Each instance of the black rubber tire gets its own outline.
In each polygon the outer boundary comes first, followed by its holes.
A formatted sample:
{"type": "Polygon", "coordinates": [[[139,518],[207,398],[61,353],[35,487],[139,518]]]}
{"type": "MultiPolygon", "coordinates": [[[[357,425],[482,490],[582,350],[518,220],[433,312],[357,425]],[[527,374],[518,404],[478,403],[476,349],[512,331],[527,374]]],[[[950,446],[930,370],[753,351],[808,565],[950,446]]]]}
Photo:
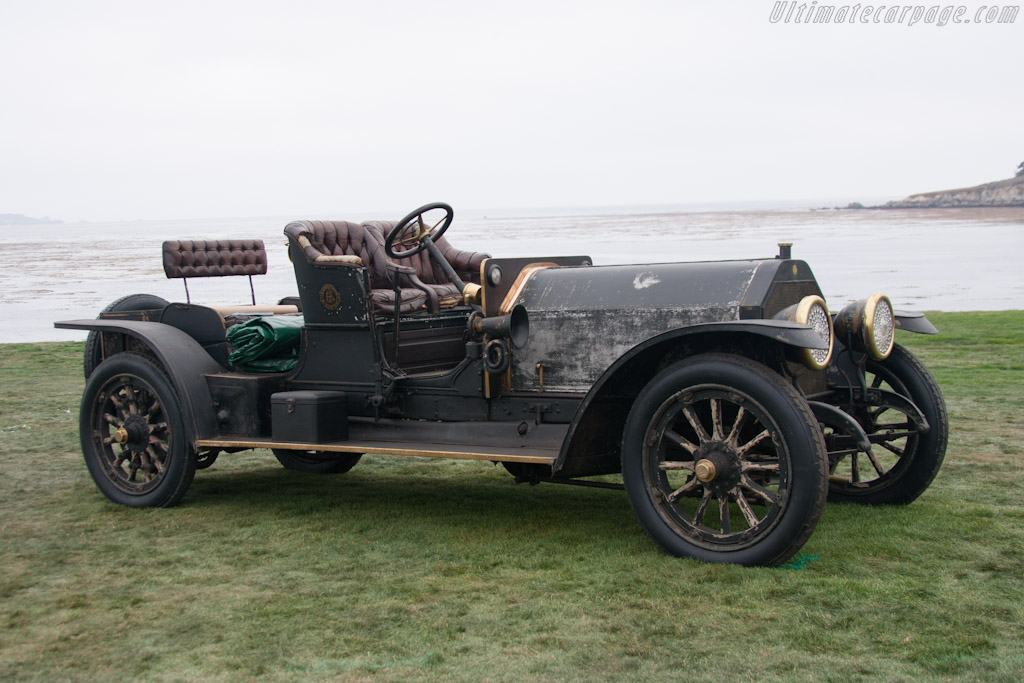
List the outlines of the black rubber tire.
{"type": "Polygon", "coordinates": [[[336,453],[321,451],[300,451],[281,449],[272,449],[273,453],[282,466],[289,470],[293,471],[323,474],[341,474],[349,471],[361,460],[362,454],[336,453]]]}
{"type": "Polygon", "coordinates": [[[177,395],[163,370],[149,358],[135,353],[121,353],[107,359],[95,371],[86,384],[80,411],[80,437],[84,457],[91,476],[102,493],[113,502],[132,507],[169,507],[178,503],[194,479],[196,458],[185,429],[177,395]],[[156,474],[148,481],[133,481],[136,475],[129,470],[136,459],[161,462],[156,474]],[[132,419],[133,441],[125,445],[106,443],[118,428],[127,424],[132,419]],[[121,458],[131,451],[131,457],[127,465],[121,458]],[[143,450],[147,454],[135,456],[143,450]]]}
{"type": "Polygon", "coordinates": [[[830,483],[829,501],[855,503],[869,505],[893,505],[910,503],[920,496],[931,484],[942,465],[948,442],[948,420],[946,406],[940,390],[933,376],[916,357],[900,345],[895,345],[889,357],[882,361],[869,360],[866,369],[868,373],[883,377],[893,390],[909,398],[923,414],[930,427],[929,432],[908,439],[904,455],[882,476],[860,489],[837,483],[830,483]]]}
{"type": "MultiPolygon", "coordinates": [[[[827,491],[827,456],[822,434],[805,399],[782,376],[760,364],[741,357],[724,354],[702,354],[672,365],[656,376],[641,392],[628,415],[622,446],[622,474],[627,494],[637,519],[651,538],[668,554],[711,562],[723,562],[751,566],[777,566],[791,557],[810,538],[825,506],[827,491]],[[756,432],[759,424],[773,430],[772,439],[743,437],[758,446],[747,451],[770,450],[769,457],[776,457],[777,499],[774,505],[760,504],[768,510],[763,518],[738,533],[703,531],[703,513],[684,511],[679,491],[666,496],[667,468],[653,464],[660,458],[657,449],[677,423],[668,421],[680,405],[703,407],[694,401],[707,399],[709,409],[716,400],[720,416],[732,409],[732,429],[740,439],[738,423],[746,430],[751,419],[756,432]],[[740,419],[740,406],[749,417],[740,419]]],[[[687,476],[684,488],[703,486],[706,500],[712,487],[723,483],[701,483],[694,472],[687,476]]],[[[726,439],[701,439],[702,447],[726,443],[732,436],[726,439]]],[[[729,500],[729,493],[714,493],[715,500],[729,500]]],[[[701,452],[690,456],[695,464],[701,452]]]]}
{"type": "MultiPolygon", "coordinates": [[[[158,296],[147,294],[130,294],[114,301],[104,308],[102,313],[138,311],[142,310],[161,309],[167,306],[169,302],[158,296]]],[[[102,361],[102,350],[100,346],[100,334],[95,331],[90,331],[87,336],[84,353],[83,364],[85,378],[88,379],[96,368],[102,361]]]]}

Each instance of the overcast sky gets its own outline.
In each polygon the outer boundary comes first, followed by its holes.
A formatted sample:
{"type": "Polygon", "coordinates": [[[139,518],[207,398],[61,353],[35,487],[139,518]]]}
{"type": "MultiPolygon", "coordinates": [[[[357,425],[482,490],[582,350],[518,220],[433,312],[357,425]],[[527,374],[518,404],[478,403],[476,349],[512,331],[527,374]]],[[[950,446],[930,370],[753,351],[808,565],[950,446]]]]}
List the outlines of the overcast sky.
{"type": "MultiPolygon", "coordinates": [[[[438,199],[466,208],[598,206],[831,198],[890,198],[1009,177],[1024,156],[1023,15],[1012,24],[801,24],[769,21],[775,1],[703,2],[632,0],[628,2],[346,1],[106,1],[0,0],[0,212],[78,220],[252,216],[366,217],[359,212],[378,207],[403,209],[438,199]]],[[[985,3],[965,3],[967,19],[985,3]]]]}

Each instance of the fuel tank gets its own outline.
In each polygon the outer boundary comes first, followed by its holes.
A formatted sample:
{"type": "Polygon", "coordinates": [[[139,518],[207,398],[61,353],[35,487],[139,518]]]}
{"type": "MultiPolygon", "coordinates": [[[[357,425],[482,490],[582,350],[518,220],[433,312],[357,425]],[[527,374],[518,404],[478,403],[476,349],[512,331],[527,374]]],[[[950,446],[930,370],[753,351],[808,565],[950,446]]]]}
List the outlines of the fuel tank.
{"type": "Polygon", "coordinates": [[[511,387],[513,391],[538,391],[584,392],[626,351],[650,338],[672,330],[705,323],[772,317],[776,312],[808,295],[822,295],[809,267],[804,261],[785,259],[548,268],[533,272],[514,302],[525,306],[529,315],[530,334],[526,345],[514,351],[511,366],[511,387]]]}

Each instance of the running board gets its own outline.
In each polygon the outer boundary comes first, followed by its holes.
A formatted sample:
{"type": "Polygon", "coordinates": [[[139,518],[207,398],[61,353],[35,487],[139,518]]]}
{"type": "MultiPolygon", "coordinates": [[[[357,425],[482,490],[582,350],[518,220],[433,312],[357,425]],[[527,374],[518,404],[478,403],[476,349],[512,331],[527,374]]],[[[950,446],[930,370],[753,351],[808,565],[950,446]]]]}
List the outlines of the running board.
{"type": "Polygon", "coordinates": [[[536,448],[506,448],[422,443],[367,440],[350,440],[328,443],[309,443],[287,442],[249,438],[198,439],[197,446],[201,449],[246,449],[259,448],[346,453],[367,453],[467,460],[478,460],[547,465],[553,465],[559,450],[536,448]]]}

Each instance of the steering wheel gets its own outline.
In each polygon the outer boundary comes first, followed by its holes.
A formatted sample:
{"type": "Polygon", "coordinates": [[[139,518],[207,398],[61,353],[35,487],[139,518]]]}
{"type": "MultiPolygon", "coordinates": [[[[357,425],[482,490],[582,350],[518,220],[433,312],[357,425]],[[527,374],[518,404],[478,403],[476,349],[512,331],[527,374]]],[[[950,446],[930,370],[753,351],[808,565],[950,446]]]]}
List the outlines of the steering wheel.
{"type": "Polygon", "coordinates": [[[387,236],[385,243],[385,251],[388,256],[397,259],[405,258],[419,253],[425,249],[430,242],[436,242],[448,228],[453,221],[454,213],[451,206],[442,202],[436,202],[422,206],[410,213],[397,223],[387,236]],[[442,218],[428,228],[424,218],[424,214],[439,209],[446,213],[442,218]],[[399,239],[400,235],[415,222],[417,226],[416,234],[399,239]],[[414,244],[412,248],[402,251],[396,251],[395,246],[401,247],[414,244]]]}

